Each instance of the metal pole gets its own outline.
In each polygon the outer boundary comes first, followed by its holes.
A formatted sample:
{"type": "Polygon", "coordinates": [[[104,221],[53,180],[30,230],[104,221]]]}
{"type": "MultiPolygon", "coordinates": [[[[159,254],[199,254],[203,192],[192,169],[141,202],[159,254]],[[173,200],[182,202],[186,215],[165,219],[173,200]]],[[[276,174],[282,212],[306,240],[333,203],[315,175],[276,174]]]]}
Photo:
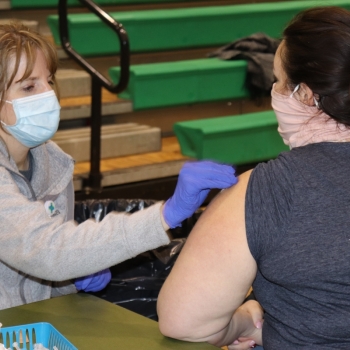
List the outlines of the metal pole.
{"type": "Polygon", "coordinates": [[[91,119],[90,164],[90,173],[87,179],[84,180],[83,187],[86,194],[96,194],[102,192],[102,175],[100,171],[101,142],[102,94],[102,87],[105,87],[109,92],[118,93],[122,91],[127,87],[129,78],[130,53],[129,42],[127,33],[121,24],[114,20],[109,14],[104,11],[91,0],[78,0],[96,15],[117,34],[120,45],[120,78],[117,85],[113,84],[110,80],[105,77],[92,66],[78,53],[72,47],[69,38],[68,19],[67,0],[59,0],[58,9],[59,15],[60,37],[62,47],[71,59],[72,58],[91,75],[91,119]]]}
{"type": "Polygon", "coordinates": [[[84,190],[86,194],[92,193],[99,193],[102,191],[102,187],[101,183],[102,179],[102,175],[100,171],[101,145],[101,128],[102,124],[101,120],[102,114],[102,87],[99,79],[92,75],[91,78],[92,79],[91,84],[91,132],[90,153],[90,173],[88,178],[84,186],[84,190]]]}

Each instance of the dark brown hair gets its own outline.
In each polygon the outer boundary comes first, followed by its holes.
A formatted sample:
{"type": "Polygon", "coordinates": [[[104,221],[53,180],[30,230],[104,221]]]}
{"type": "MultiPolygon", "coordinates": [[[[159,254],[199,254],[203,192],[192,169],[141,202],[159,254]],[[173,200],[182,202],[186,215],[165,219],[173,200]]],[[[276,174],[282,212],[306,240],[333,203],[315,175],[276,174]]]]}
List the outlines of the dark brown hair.
{"type": "Polygon", "coordinates": [[[283,33],[284,46],[281,54],[282,64],[288,78],[288,82],[292,87],[300,83],[305,83],[318,97],[320,109],[337,121],[346,125],[350,126],[350,97],[349,93],[350,85],[350,12],[342,8],[330,6],[331,7],[319,7],[306,10],[299,13],[286,28],[283,33]]]}

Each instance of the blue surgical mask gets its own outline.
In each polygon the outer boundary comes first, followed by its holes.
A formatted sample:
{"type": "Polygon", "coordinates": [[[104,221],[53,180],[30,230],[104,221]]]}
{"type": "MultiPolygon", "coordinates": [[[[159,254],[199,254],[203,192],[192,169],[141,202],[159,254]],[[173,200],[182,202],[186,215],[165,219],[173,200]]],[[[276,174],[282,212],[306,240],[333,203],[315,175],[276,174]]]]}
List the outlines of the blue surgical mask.
{"type": "Polygon", "coordinates": [[[50,91],[22,98],[15,99],[6,103],[12,103],[17,122],[13,125],[7,125],[1,121],[7,131],[21,143],[27,147],[31,148],[39,145],[52,138],[58,128],[60,117],[60,106],[54,90],[50,90],[50,91]]]}

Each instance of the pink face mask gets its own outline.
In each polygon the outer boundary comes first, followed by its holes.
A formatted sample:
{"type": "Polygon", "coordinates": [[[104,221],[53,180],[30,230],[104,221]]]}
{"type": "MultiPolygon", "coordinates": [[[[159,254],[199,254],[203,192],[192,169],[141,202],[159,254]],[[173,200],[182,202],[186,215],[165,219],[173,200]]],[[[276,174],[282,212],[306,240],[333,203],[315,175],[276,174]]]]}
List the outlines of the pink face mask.
{"type": "Polygon", "coordinates": [[[344,124],[339,124],[333,119],[318,108],[318,101],[315,99],[316,106],[309,106],[302,103],[295,99],[293,95],[299,89],[299,84],[290,95],[284,95],[276,92],[274,83],[271,91],[272,103],[272,107],[276,115],[278,123],[278,131],[283,139],[284,143],[291,148],[303,146],[311,143],[326,142],[333,142],[350,141],[350,131],[344,124]]]}

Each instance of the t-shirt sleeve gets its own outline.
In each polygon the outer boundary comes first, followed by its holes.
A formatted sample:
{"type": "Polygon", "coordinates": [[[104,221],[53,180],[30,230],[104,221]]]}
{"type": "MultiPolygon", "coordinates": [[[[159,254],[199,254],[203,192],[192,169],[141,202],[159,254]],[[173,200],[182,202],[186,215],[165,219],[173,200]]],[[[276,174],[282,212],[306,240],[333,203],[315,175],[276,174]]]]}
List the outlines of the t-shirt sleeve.
{"type": "Polygon", "coordinates": [[[294,190],[292,164],[285,157],[281,156],[275,160],[260,164],[252,171],[247,188],[245,203],[245,211],[246,231],[248,243],[251,252],[256,261],[262,258],[264,254],[268,254],[269,249],[273,249],[275,243],[283,233],[284,228],[288,224],[293,197],[294,190]]]}

